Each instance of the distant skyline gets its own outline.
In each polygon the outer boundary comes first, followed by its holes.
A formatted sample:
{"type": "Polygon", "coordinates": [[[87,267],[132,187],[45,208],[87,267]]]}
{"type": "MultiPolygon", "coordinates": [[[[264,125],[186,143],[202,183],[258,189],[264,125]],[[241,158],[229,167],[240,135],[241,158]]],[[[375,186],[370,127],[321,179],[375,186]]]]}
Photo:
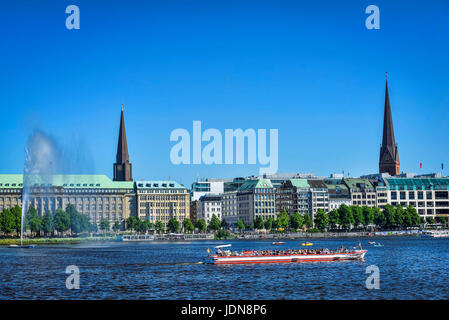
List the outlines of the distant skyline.
{"type": "Polygon", "coordinates": [[[0,2],[0,36],[2,43],[0,54],[0,87],[2,123],[0,127],[0,173],[23,173],[26,140],[36,128],[51,135],[80,173],[105,174],[112,178],[117,146],[121,106],[123,102],[129,153],[134,180],[172,179],[189,186],[197,178],[230,178],[240,176],[258,175],[260,165],[173,165],[170,161],[170,132],[179,127],[192,132],[192,121],[200,120],[204,129],[279,129],[279,173],[308,172],[323,176],[344,171],[354,176],[378,172],[379,153],[382,134],[386,71],[396,141],[398,145],[401,171],[420,173],[441,172],[441,163],[445,163],[445,176],[449,167],[449,2],[445,0],[423,3],[419,1],[346,1],[339,5],[333,1],[304,2],[282,1],[132,1],[113,3],[106,1],[77,1],[81,17],[80,30],[66,30],[65,25],[67,3],[48,1],[40,3],[19,0],[0,2]],[[375,3],[380,9],[380,30],[367,30],[365,7],[375,3]]]}

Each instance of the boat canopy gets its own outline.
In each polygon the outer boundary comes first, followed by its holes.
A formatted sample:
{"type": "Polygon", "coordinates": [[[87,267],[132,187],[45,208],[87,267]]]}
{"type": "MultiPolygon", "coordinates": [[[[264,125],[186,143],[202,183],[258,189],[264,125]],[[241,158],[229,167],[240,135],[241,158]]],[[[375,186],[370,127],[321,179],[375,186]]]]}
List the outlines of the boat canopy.
{"type": "Polygon", "coordinates": [[[213,248],[219,249],[218,248],[230,247],[233,245],[231,244],[227,244],[225,245],[220,245],[213,248]]]}

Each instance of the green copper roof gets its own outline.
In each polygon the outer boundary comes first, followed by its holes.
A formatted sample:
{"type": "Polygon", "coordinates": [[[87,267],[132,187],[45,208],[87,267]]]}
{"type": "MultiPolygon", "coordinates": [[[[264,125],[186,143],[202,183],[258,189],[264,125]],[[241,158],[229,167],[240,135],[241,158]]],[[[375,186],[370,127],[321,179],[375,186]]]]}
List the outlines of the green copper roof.
{"type": "Polygon", "coordinates": [[[433,187],[449,187],[449,178],[384,178],[387,184],[393,187],[409,187],[413,188],[414,187],[418,188],[433,187]]]}
{"type": "Polygon", "coordinates": [[[268,179],[259,179],[257,180],[249,180],[244,183],[239,189],[239,191],[252,190],[258,188],[273,188],[273,187],[270,180],[268,179]]]}
{"type": "MultiPolygon", "coordinates": [[[[69,174],[67,175],[30,175],[26,176],[26,185],[33,186],[39,186],[46,187],[55,186],[59,187],[80,189],[84,188],[105,189],[134,189],[134,182],[125,182],[113,181],[105,175],[81,175],[69,174]]],[[[19,184],[23,184],[23,174],[16,175],[4,174],[0,174],[0,180],[1,188],[11,188],[12,183],[19,184]]],[[[16,187],[22,188],[22,185],[16,187]]]]}
{"type": "Polygon", "coordinates": [[[307,181],[307,179],[290,179],[291,182],[294,187],[299,188],[310,188],[310,186],[307,181]]]}
{"type": "Polygon", "coordinates": [[[361,185],[364,184],[364,188],[374,188],[370,181],[368,179],[352,178],[346,178],[345,177],[344,182],[348,187],[350,189],[357,188],[361,188],[361,185]]]}

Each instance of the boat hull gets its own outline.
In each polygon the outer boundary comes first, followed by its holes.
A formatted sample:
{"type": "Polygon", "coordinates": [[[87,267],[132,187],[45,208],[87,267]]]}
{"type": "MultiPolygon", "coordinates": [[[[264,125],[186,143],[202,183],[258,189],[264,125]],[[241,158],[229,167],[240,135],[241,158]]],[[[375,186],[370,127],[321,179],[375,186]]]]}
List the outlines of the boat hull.
{"type": "Polygon", "coordinates": [[[363,259],[367,251],[368,250],[358,250],[353,252],[341,253],[315,254],[272,255],[252,255],[230,256],[209,255],[205,262],[218,265],[219,264],[245,264],[268,263],[288,263],[309,262],[332,261],[357,260],[363,259]]]}

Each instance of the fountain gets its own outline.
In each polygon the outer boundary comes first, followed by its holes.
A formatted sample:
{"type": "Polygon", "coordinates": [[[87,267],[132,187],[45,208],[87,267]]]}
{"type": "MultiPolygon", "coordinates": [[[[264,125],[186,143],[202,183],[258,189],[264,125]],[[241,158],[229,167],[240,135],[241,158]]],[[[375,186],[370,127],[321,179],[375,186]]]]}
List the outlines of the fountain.
{"type": "Polygon", "coordinates": [[[29,136],[25,149],[26,155],[25,159],[23,180],[22,195],[21,233],[21,240],[20,238],[21,247],[34,247],[32,246],[23,246],[23,238],[25,226],[24,227],[26,213],[29,206],[28,202],[32,189],[36,186],[46,186],[51,185],[55,174],[60,174],[68,169],[62,152],[55,140],[49,135],[40,130],[36,130],[29,136]]]}

